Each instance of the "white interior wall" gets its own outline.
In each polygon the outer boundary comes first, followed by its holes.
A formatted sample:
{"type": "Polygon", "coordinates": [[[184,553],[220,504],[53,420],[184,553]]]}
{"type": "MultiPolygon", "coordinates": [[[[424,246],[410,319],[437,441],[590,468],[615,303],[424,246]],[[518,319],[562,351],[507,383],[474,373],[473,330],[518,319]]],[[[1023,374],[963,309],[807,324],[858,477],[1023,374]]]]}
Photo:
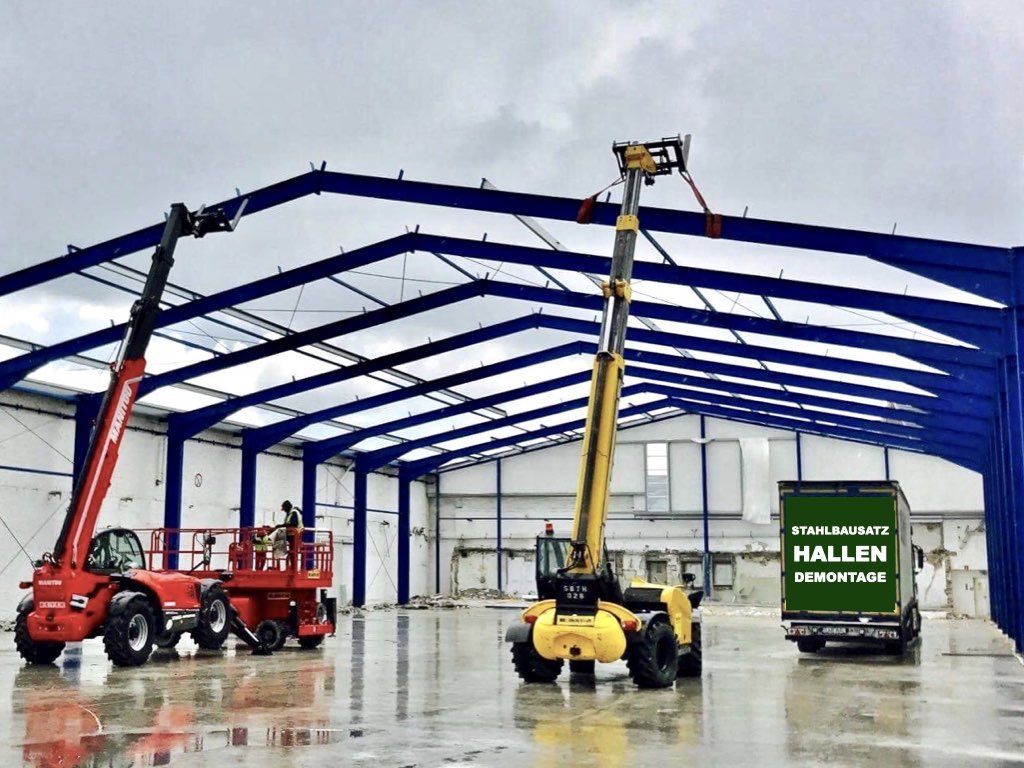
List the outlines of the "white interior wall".
{"type": "MultiPolygon", "coordinates": [[[[0,399],[0,515],[13,533],[0,529],[0,620],[11,620],[22,593],[17,582],[31,578],[31,561],[50,549],[58,534],[71,490],[71,464],[74,436],[73,405],[49,396],[8,391],[0,399]]],[[[100,526],[123,525],[137,530],[162,526],[166,451],[161,420],[137,415],[126,433],[117,470],[101,511],[100,526]]],[[[182,527],[234,527],[239,517],[240,459],[237,434],[211,429],[186,443],[183,478],[182,527]]],[[[395,602],[397,572],[396,532],[397,482],[393,477],[374,473],[368,481],[369,515],[367,557],[367,602],[395,602]]],[[[336,549],[335,583],[339,595],[347,599],[352,593],[352,477],[339,461],[318,468],[318,527],[331,529],[336,549]]],[[[301,505],[301,463],[298,450],[282,444],[259,458],[256,522],[272,522],[284,498],[301,505]]],[[[424,483],[416,482],[411,489],[411,593],[433,592],[433,561],[428,541],[427,501],[424,483]]]]}
{"type": "MultiPolygon", "coordinates": [[[[699,416],[686,416],[620,431],[612,484],[611,512],[607,528],[609,548],[620,561],[620,576],[646,575],[647,560],[666,560],[670,576],[676,575],[703,550],[700,430],[699,416]],[[643,464],[644,444],[659,441],[669,442],[671,519],[645,517],[643,464]]],[[[978,474],[937,458],[893,450],[889,452],[890,478],[900,482],[913,510],[915,539],[926,550],[926,564],[918,578],[921,602],[926,609],[982,613],[980,594],[987,591],[982,482],[978,474]]],[[[744,472],[739,438],[766,438],[769,448],[769,478],[756,492],[768,494],[773,515],[778,513],[777,481],[797,479],[797,439],[795,433],[711,418],[706,419],[710,551],[728,556],[734,570],[732,587],[716,589],[716,600],[771,605],[779,602],[778,519],[765,526],[743,521],[743,486],[754,474],[744,472]]],[[[533,539],[543,531],[543,519],[551,519],[560,535],[570,531],[580,447],[578,443],[539,450],[502,460],[502,563],[504,592],[521,595],[533,591],[533,539]]],[[[441,484],[441,535],[442,588],[449,592],[497,588],[496,518],[496,468],[494,462],[442,474],[441,484]]],[[[799,438],[803,480],[869,480],[885,478],[885,452],[881,448],[804,434],[799,438]]]]}

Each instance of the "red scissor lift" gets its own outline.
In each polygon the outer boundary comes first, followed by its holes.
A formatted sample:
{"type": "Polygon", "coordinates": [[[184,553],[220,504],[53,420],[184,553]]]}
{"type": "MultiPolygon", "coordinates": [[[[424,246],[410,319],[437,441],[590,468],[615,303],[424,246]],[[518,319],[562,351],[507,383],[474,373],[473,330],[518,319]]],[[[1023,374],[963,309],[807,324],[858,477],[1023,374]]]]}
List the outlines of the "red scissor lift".
{"type": "MultiPolygon", "coordinates": [[[[335,628],[337,607],[336,598],[329,596],[333,578],[333,543],[330,531],[310,529],[300,532],[281,529],[276,532],[281,538],[262,550],[257,542],[266,535],[266,528],[240,528],[150,529],[150,546],[146,553],[149,568],[166,572],[177,554],[177,570],[201,578],[220,579],[239,618],[267,649],[276,650],[293,636],[304,649],[317,648],[335,628]]],[[[166,648],[176,644],[178,636],[165,642],[166,648]]]]}

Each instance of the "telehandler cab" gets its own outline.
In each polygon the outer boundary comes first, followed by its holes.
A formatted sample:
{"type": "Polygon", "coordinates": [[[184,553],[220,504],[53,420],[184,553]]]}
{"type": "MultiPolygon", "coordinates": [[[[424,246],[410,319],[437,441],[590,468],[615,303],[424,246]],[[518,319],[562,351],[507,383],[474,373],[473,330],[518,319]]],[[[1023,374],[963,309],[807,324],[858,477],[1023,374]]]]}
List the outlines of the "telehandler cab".
{"type": "Polygon", "coordinates": [[[232,630],[259,653],[265,648],[239,619],[219,578],[198,578],[190,573],[149,569],[138,534],[125,528],[108,529],[93,535],[145,369],[145,353],[155,325],[178,238],[188,236],[201,237],[210,232],[233,231],[246,206],[244,201],[232,220],[221,210],[191,212],[181,203],[172,206],[141,295],[134,305],[91,436],[83,468],[75,481],[69,506],[54,549],[37,562],[32,581],[20,585],[33,591],[18,604],[14,641],[21,656],[30,664],[51,664],[68,643],[102,635],[107,655],[116,666],[138,666],[147,660],[154,645],[163,645],[187,630],[201,648],[219,648],[232,630]]]}
{"type": "MultiPolygon", "coordinates": [[[[538,602],[526,609],[506,632],[516,672],[525,682],[553,682],[568,659],[572,672],[591,673],[596,661],[608,663],[625,658],[631,677],[640,688],[670,687],[678,676],[700,676],[702,668],[700,622],[695,616],[703,592],[687,592],[683,587],[651,584],[637,578],[623,591],[614,573],[605,550],[605,533],[620,393],[624,371],[624,350],[631,293],[630,285],[636,240],[639,229],[638,203],[641,184],[652,185],[657,177],[677,171],[688,180],[687,160],[689,136],[642,143],[622,142],[613,145],[624,187],[609,279],[602,285],[604,308],[592,378],[571,539],[564,550],[541,538],[538,542],[538,602]],[[545,563],[557,562],[560,551],[565,559],[542,587],[540,567],[543,546],[545,563]]],[[[593,197],[582,206],[580,221],[586,219],[593,197]]]]}

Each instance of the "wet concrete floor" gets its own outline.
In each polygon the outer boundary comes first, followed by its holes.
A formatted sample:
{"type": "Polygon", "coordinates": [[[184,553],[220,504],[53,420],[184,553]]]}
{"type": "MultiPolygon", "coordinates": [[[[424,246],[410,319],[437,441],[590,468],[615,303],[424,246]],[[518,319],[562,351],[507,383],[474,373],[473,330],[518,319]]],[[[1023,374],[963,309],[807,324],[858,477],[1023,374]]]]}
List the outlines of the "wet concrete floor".
{"type": "Polygon", "coordinates": [[[72,766],[195,765],[554,766],[788,766],[792,765],[955,766],[1024,764],[1024,668],[992,625],[981,621],[926,620],[922,645],[901,660],[849,650],[804,656],[783,639],[776,617],[710,613],[705,619],[706,654],[703,680],[681,680],[673,690],[639,691],[631,685],[623,663],[599,666],[596,680],[570,680],[567,671],[556,685],[520,685],[501,637],[514,611],[478,607],[458,610],[382,611],[341,619],[338,635],[315,652],[287,648],[268,658],[252,657],[243,649],[198,654],[185,640],[177,651],[157,653],[149,665],[129,671],[110,667],[97,640],[70,648],[52,668],[25,668],[15,654],[12,634],[0,635],[0,693],[0,743],[0,765],[72,766]]]}

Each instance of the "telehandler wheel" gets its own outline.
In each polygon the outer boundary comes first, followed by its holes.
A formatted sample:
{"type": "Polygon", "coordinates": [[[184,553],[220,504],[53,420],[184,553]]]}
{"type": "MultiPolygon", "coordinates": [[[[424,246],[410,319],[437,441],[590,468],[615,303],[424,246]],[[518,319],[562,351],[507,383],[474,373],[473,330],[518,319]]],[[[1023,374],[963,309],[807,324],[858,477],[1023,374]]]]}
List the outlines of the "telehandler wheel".
{"type": "Polygon", "coordinates": [[[702,647],[701,624],[698,622],[692,622],[691,627],[691,644],[689,652],[680,655],[678,663],[677,677],[700,677],[702,674],[702,647]]]}
{"type": "Polygon", "coordinates": [[[147,598],[141,594],[134,594],[120,610],[112,613],[108,619],[103,639],[106,655],[115,666],[129,667],[140,666],[147,661],[152,652],[155,630],[154,612],[147,598]]]}
{"type": "Polygon", "coordinates": [[[309,650],[318,648],[324,641],[324,635],[310,635],[312,636],[299,637],[298,640],[299,645],[302,649],[309,650]]]}
{"type": "Polygon", "coordinates": [[[155,639],[154,643],[159,649],[169,650],[175,648],[180,640],[181,636],[181,632],[174,632],[167,634],[162,634],[155,639]]]}
{"type": "Polygon", "coordinates": [[[595,661],[591,660],[587,661],[571,661],[570,659],[569,664],[570,674],[590,675],[594,675],[595,671],[595,661]]]}
{"type": "Polygon", "coordinates": [[[825,647],[826,643],[825,641],[819,638],[802,638],[797,640],[797,646],[800,652],[807,653],[815,653],[825,647]]]}
{"type": "Polygon", "coordinates": [[[520,678],[526,683],[550,683],[556,680],[562,670],[563,664],[562,659],[549,660],[541,656],[536,650],[531,641],[512,643],[511,652],[515,669],[520,678]]]}
{"type": "Polygon", "coordinates": [[[662,688],[671,686],[677,677],[679,654],[678,641],[670,624],[664,621],[659,621],[649,626],[641,639],[628,647],[626,660],[630,675],[636,685],[642,688],[662,688]]]}
{"type": "Polygon", "coordinates": [[[230,629],[231,608],[228,596],[220,584],[215,583],[209,585],[202,594],[199,618],[197,626],[192,631],[192,637],[200,648],[206,650],[217,650],[221,648],[228,636],[230,629]]]}
{"type": "Polygon", "coordinates": [[[15,630],[15,645],[22,658],[29,664],[40,665],[52,664],[60,655],[63,651],[65,646],[64,642],[35,642],[30,636],[27,625],[27,619],[32,607],[27,611],[20,612],[16,617],[15,630]]]}

